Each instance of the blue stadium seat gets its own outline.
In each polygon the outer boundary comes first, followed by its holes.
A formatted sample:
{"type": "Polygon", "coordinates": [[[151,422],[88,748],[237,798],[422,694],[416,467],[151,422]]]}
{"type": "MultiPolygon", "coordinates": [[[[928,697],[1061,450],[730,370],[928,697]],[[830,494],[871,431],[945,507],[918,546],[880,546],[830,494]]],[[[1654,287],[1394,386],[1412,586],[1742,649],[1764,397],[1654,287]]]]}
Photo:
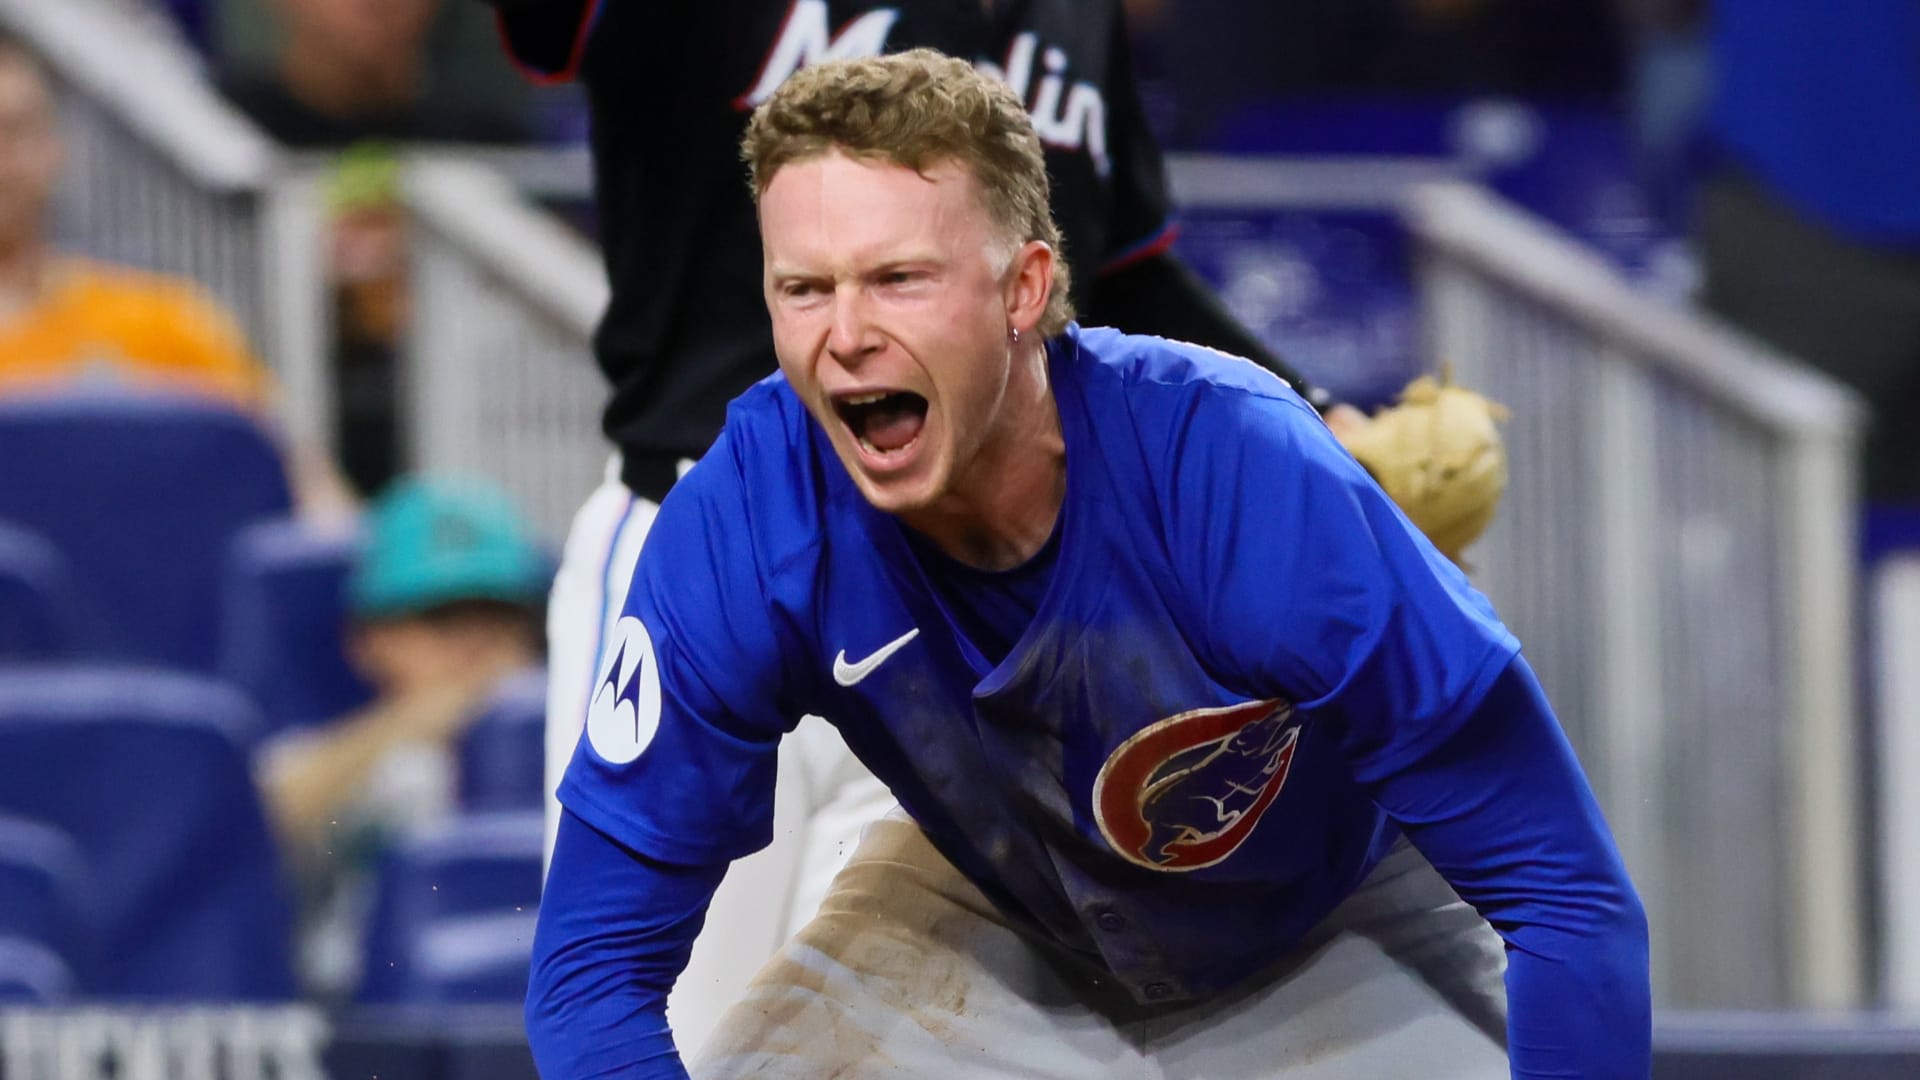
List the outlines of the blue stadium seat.
{"type": "Polygon", "coordinates": [[[56,952],[37,941],[0,935],[0,1005],[43,1005],[60,1004],[75,996],[78,981],[71,969],[56,952]]]}
{"type": "Polygon", "coordinates": [[[29,943],[52,952],[70,972],[88,967],[95,960],[92,909],[95,895],[84,854],[75,840],[60,829],[29,818],[0,813],[0,940],[29,943]]]}
{"type": "Polygon", "coordinates": [[[458,748],[458,804],[469,813],[542,809],[543,804],[546,673],[536,669],[507,678],[491,693],[480,715],[462,736],[458,748]]]}
{"type": "Polygon", "coordinates": [[[0,520],[0,660],[50,659],[60,656],[70,643],[71,575],[66,560],[49,540],[35,533],[0,520]]]}
{"type": "Polygon", "coordinates": [[[84,396],[24,397],[0,403],[0,517],[42,534],[66,556],[73,570],[78,655],[93,659],[156,664],[208,672],[214,670],[220,577],[233,534],[247,522],[288,512],[291,498],[278,449],[251,419],[217,403],[173,397],[91,394],[84,396]]]}
{"type": "Polygon", "coordinates": [[[269,732],[322,723],[370,702],[374,690],[352,669],[345,650],[346,584],[354,558],[356,538],[351,531],[319,532],[294,520],[276,520],[249,525],[236,536],[227,566],[223,588],[219,669],[223,677],[245,689],[259,706],[269,732]]]}
{"type": "Polygon", "coordinates": [[[0,812],[0,937],[39,943],[54,950],[72,969],[80,969],[92,946],[94,890],[83,851],[74,839],[49,823],[0,812]]]}
{"type": "Polygon", "coordinates": [[[521,1001],[526,990],[534,925],[541,889],[542,813],[534,812],[466,816],[394,850],[382,868],[375,903],[365,939],[363,978],[358,997],[363,1003],[446,1004],[521,1001]]]}
{"type": "Polygon", "coordinates": [[[45,822],[75,838],[98,884],[93,902],[99,961],[83,973],[88,995],[120,999],[284,1001],[294,993],[290,951],[291,911],[245,749],[259,720],[253,706],[235,689],[202,677],[172,673],[77,665],[0,670],[0,810],[45,822]]]}

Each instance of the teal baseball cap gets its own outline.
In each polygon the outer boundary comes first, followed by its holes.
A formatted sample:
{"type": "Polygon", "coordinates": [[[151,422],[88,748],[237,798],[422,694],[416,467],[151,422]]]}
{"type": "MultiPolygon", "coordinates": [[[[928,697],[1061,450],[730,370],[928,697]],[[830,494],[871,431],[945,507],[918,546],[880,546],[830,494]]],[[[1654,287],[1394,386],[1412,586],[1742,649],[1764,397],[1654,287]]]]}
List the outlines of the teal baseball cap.
{"type": "Polygon", "coordinates": [[[364,513],[361,549],[349,580],[349,603],[354,615],[365,618],[402,616],[461,601],[487,600],[536,606],[543,600],[551,579],[550,561],[532,536],[530,527],[505,493],[481,480],[410,477],[393,482],[364,513]]]}

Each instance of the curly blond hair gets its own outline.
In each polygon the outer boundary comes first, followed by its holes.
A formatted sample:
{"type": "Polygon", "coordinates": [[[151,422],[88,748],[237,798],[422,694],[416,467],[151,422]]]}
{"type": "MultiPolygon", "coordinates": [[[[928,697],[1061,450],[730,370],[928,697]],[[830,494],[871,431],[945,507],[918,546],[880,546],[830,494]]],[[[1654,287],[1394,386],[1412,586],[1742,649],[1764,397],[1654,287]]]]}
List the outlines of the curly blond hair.
{"type": "Polygon", "coordinates": [[[1034,239],[1047,243],[1055,252],[1053,288],[1036,330],[1045,337],[1060,333],[1075,315],[1069,298],[1070,278],[1060,232],[1050,213],[1050,187],[1040,140],[1019,100],[1009,88],[962,61],[925,48],[885,56],[829,61],[805,67],[788,79],[754,112],[741,145],[756,205],[779,168],[838,150],[850,156],[882,159],[921,173],[942,162],[956,162],[972,172],[991,220],[1017,246],[1034,239]]]}

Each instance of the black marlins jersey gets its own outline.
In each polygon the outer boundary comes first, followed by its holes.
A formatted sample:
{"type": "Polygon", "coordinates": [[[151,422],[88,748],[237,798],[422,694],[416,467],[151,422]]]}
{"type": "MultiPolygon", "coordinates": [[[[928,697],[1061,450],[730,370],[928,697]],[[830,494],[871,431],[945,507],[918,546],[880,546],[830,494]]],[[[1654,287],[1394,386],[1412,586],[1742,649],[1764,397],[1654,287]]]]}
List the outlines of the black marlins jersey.
{"type": "Polygon", "coordinates": [[[1140,114],[1118,0],[907,0],[885,5],[853,0],[498,0],[509,45],[523,65],[552,76],[579,76],[589,93],[601,232],[614,298],[596,338],[596,358],[614,387],[604,429],[625,454],[627,485],[657,500],[672,482],[676,461],[702,455],[722,428],[727,403],[776,366],[760,285],[761,243],[738,145],[752,109],[795,70],[810,62],[927,47],[970,60],[1006,80],[1025,102],[1047,150],[1054,204],[1081,305],[1099,272],[1157,253],[1171,241],[1161,158],[1140,114]]]}

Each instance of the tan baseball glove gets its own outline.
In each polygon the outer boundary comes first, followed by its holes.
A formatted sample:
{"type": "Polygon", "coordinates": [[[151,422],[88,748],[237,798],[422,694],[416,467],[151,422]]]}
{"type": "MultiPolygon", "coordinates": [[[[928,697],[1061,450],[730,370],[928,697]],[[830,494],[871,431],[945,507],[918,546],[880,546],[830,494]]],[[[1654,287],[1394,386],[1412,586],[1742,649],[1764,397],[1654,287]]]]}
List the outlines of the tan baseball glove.
{"type": "Polygon", "coordinates": [[[1336,424],[1336,435],[1443,554],[1459,563],[1462,551],[1481,535],[1492,520],[1507,484],[1507,459],[1497,424],[1508,415],[1503,407],[1480,394],[1452,384],[1449,372],[1438,377],[1420,376],[1403,389],[1398,403],[1382,410],[1363,424],[1336,424]]]}

